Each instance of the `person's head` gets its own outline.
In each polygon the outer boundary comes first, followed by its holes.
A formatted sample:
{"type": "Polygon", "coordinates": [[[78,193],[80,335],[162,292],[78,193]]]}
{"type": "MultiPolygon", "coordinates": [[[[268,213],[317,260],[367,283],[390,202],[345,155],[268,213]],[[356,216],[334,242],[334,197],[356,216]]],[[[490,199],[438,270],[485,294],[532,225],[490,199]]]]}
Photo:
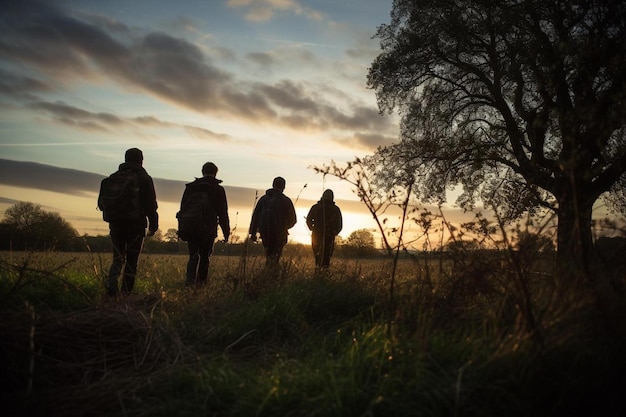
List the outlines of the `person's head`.
{"type": "Polygon", "coordinates": [[[141,165],[143,160],[143,155],[141,150],[137,148],[129,148],[125,153],[125,162],[128,162],[137,164],[141,165]]]}
{"type": "Polygon", "coordinates": [[[285,189],[286,183],[285,179],[281,177],[275,177],[272,184],[272,188],[276,189],[282,192],[285,189]]]}
{"type": "Polygon", "coordinates": [[[332,202],[334,198],[334,194],[332,190],[330,189],[328,189],[324,191],[322,195],[322,200],[324,200],[332,202]]]}
{"type": "Polygon", "coordinates": [[[202,172],[203,176],[214,176],[217,174],[218,170],[217,166],[213,163],[212,162],[208,162],[204,164],[202,168],[202,172]]]}

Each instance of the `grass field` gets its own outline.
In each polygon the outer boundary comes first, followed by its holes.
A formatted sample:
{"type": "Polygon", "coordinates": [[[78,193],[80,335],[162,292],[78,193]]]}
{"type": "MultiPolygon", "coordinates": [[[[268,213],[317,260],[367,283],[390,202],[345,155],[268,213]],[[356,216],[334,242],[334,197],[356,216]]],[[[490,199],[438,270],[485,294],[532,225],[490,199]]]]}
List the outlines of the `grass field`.
{"type": "Polygon", "coordinates": [[[518,416],[624,415],[626,308],[623,287],[560,284],[544,266],[512,269],[508,262],[479,254],[437,261],[403,259],[393,275],[393,260],[333,260],[329,273],[315,273],[310,253],[287,256],[278,270],[264,271],[264,259],[217,256],[212,258],[209,287],[193,292],[183,290],[186,255],[141,255],[135,294],[115,301],[103,299],[102,281],[110,263],[110,254],[60,253],[1,253],[0,258],[0,300],[1,396],[5,415],[68,416],[518,416]]]}

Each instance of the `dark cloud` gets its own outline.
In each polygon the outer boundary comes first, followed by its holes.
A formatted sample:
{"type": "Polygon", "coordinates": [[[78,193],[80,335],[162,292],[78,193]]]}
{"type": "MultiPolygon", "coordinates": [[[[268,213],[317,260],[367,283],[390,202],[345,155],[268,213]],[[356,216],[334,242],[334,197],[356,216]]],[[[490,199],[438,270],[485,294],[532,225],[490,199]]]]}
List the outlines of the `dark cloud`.
{"type": "Polygon", "coordinates": [[[231,76],[206,62],[204,56],[198,47],[182,39],[174,38],[164,33],[150,33],[132,48],[132,57],[127,57],[126,61],[121,64],[115,61],[110,69],[117,72],[123,81],[130,81],[163,98],[198,111],[214,109],[220,102],[219,88],[223,85],[229,83],[231,76]]]}
{"type": "Polygon", "coordinates": [[[382,135],[377,134],[357,133],[354,136],[355,142],[368,149],[374,149],[380,146],[386,146],[391,144],[397,141],[390,137],[382,135]]]}
{"type": "Polygon", "coordinates": [[[114,126],[120,126],[126,123],[124,120],[110,113],[93,113],[61,102],[53,103],[40,101],[32,103],[28,106],[34,109],[44,111],[50,114],[53,118],[62,123],[73,126],[89,130],[94,130],[109,131],[109,127],[114,126]]]}
{"type": "MultiPolygon", "coordinates": [[[[30,189],[34,189],[94,199],[94,204],[103,175],[72,169],[57,167],[40,163],[0,159],[0,185],[30,189]]],[[[234,209],[247,208],[251,209],[256,195],[261,196],[266,191],[249,188],[224,185],[227,194],[229,206],[234,209]]],[[[157,195],[157,201],[162,202],[179,203],[186,183],[182,181],[158,178],[153,178],[157,195]]],[[[363,212],[364,208],[359,201],[336,200],[345,211],[363,212]]],[[[301,198],[298,202],[299,207],[309,207],[316,201],[301,198]]],[[[9,197],[0,197],[0,203],[13,204],[20,202],[9,197]]],[[[187,182],[192,182],[192,178],[187,182]]]]}
{"type": "Polygon", "coordinates": [[[194,138],[216,140],[223,142],[233,140],[232,136],[226,134],[215,132],[199,127],[185,125],[181,125],[160,120],[152,116],[143,116],[128,118],[122,118],[110,113],[103,112],[95,113],[59,102],[54,103],[38,101],[28,104],[30,108],[48,113],[53,119],[61,123],[86,130],[95,130],[113,133],[113,128],[131,128],[137,125],[147,127],[170,128],[181,128],[194,138]]]}
{"type": "Polygon", "coordinates": [[[355,107],[352,114],[346,114],[333,107],[327,106],[325,111],[333,126],[337,126],[349,130],[363,130],[368,129],[376,132],[385,131],[390,127],[390,119],[382,116],[377,109],[369,107],[359,106],[355,107]]]}
{"type": "Polygon", "coordinates": [[[311,115],[317,115],[318,110],[318,106],[315,101],[303,88],[303,87],[289,80],[284,80],[274,85],[259,85],[259,90],[263,92],[273,103],[284,109],[288,109],[297,112],[305,112],[311,115]]]}
{"type": "Polygon", "coordinates": [[[224,99],[225,109],[230,113],[244,116],[246,119],[257,122],[270,122],[276,119],[278,114],[271,105],[266,95],[259,91],[249,91],[234,89],[227,89],[222,92],[222,98],[224,99]]]}
{"type": "Polygon", "coordinates": [[[267,68],[272,66],[275,62],[275,60],[271,54],[263,52],[256,52],[252,53],[246,54],[246,58],[253,62],[255,64],[267,68]]]}
{"type": "MultiPolygon", "coordinates": [[[[379,115],[375,107],[360,105],[339,107],[319,97],[325,86],[308,86],[285,80],[275,83],[251,83],[236,79],[234,75],[214,65],[210,57],[192,42],[160,32],[142,32],[102,16],[87,15],[51,6],[45,2],[15,1],[4,9],[0,21],[0,52],[7,77],[0,81],[0,93],[15,96],[46,91],[52,84],[58,90],[78,76],[87,79],[107,77],[134,91],[140,89],[161,99],[198,112],[206,112],[255,122],[272,123],[283,123],[287,126],[312,130],[340,129],[362,131],[382,132],[390,129],[390,120],[379,115]]],[[[116,123],[123,123],[111,114],[87,114],[49,105],[43,105],[41,99],[33,107],[54,112],[59,122],[82,128],[108,130],[116,123]]],[[[264,66],[274,65],[272,56],[266,53],[250,53],[246,58],[264,66]]]]}
{"type": "Polygon", "coordinates": [[[0,70],[0,94],[19,99],[28,100],[32,100],[36,97],[32,93],[40,93],[54,90],[51,86],[41,80],[32,77],[11,73],[6,71],[0,70]]]}
{"type": "Polygon", "coordinates": [[[36,189],[55,192],[84,197],[98,191],[100,182],[104,176],[96,174],[72,169],[62,168],[31,162],[26,162],[0,159],[0,184],[6,185],[14,187],[36,189]]]}
{"type": "Polygon", "coordinates": [[[13,205],[19,203],[21,201],[13,199],[0,196],[0,204],[6,204],[13,205]]]}
{"type": "Polygon", "coordinates": [[[116,26],[114,33],[109,24],[103,24],[103,20],[81,20],[67,14],[59,8],[43,7],[35,13],[32,6],[38,3],[24,2],[24,7],[13,7],[6,11],[2,24],[3,36],[0,40],[0,50],[5,60],[32,66],[63,82],[69,74],[77,74],[88,78],[96,75],[95,70],[134,88],[139,86],[163,99],[198,110],[207,110],[219,103],[215,87],[228,81],[231,76],[209,64],[198,47],[184,40],[162,33],[149,33],[145,35],[135,35],[116,26]]]}
{"type": "MultiPolygon", "coordinates": [[[[103,175],[72,169],[62,168],[38,163],[0,159],[0,184],[15,187],[48,191],[75,196],[93,198],[98,192],[103,175]]],[[[158,201],[179,203],[185,187],[185,182],[181,181],[157,178],[153,178],[158,201]]],[[[225,186],[230,204],[234,206],[247,206],[253,201],[256,190],[248,188],[225,186]]],[[[112,172],[116,168],[112,166],[112,172]]]]}

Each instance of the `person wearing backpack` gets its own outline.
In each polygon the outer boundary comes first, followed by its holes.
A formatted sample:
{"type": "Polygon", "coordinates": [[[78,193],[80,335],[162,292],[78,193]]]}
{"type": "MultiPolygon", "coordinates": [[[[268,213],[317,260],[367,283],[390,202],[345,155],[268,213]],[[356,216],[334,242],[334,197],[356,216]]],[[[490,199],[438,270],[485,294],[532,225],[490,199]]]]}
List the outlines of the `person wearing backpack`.
{"type": "Polygon", "coordinates": [[[227,243],[230,235],[230,229],[227,200],[225,190],[220,184],[221,180],[216,179],[218,168],[213,162],[206,162],[202,168],[203,176],[187,184],[181,200],[180,210],[177,214],[179,228],[178,233],[180,239],[188,242],[189,259],[187,265],[185,287],[203,287],[207,284],[210,260],[219,225],[227,243]]]}
{"type": "Polygon", "coordinates": [[[342,216],[340,208],[334,204],[334,194],[332,190],[328,189],[323,192],[321,199],[311,207],[306,219],[307,226],[311,232],[312,248],[315,258],[316,269],[322,268],[327,269],[334,249],[335,242],[335,238],[342,229],[342,216]]]}
{"type": "Polygon", "coordinates": [[[159,221],[156,194],[152,178],[143,167],[143,152],[137,148],[130,148],[125,153],[125,162],[119,165],[119,170],[102,180],[98,201],[98,207],[103,211],[103,219],[109,223],[110,235],[113,248],[113,259],[105,285],[107,297],[116,297],[118,293],[118,280],[123,271],[123,276],[121,284],[121,294],[130,294],[133,289],[137,272],[137,265],[147,228],[148,236],[152,236],[158,228],[159,221]]]}
{"type": "Polygon", "coordinates": [[[288,230],[295,225],[297,220],[294,206],[290,198],[283,194],[286,184],[285,178],[277,177],[273,181],[272,186],[259,200],[253,211],[249,232],[250,238],[253,242],[257,240],[257,233],[259,233],[263,244],[266,256],[266,266],[271,267],[276,266],[280,259],[283,248],[287,242],[288,236],[288,230]]]}

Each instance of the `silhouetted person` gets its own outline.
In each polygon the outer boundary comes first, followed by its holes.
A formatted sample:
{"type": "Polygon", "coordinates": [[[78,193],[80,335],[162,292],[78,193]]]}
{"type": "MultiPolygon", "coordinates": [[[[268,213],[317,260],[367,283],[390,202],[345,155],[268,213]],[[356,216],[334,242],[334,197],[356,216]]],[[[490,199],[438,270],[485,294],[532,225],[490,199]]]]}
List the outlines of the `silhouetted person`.
{"type": "Polygon", "coordinates": [[[125,151],[125,162],[119,165],[119,170],[110,177],[114,177],[116,185],[101,188],[98,205],[103,211],[103,217],[109,224],[113,250],[113,260],[105,286],[108,297],[114,297],[118,295],[118,279],[123,269],[123,276],[121,284],[121,293],[130,294],[134,286],[137,270],[138,259],[142,248],[147,226],[149,236],[153,236],[158,228],[157,200],[153,180],[143,167],[143,155],[141,149],[132,148],[125,151]],[[116,190],[127,189],[117,196],[113,195],[116,190]],[[126,186],[124,181],[129,181],[130,186],[126,186]]]}
{"type": "Polygon", "coordinates": [[[271,267],[277,265],[280,259],[284,245],[288,242],[288,230],[295,225],[297,220],[294,206],[290,198],[283,194],[286,183],[283,177],[276,177],[273,181],[272,187],[266,191],[265,195],[260,198],[253,212],[249,232],[251,241],[256,241],[256,234],[259,233],[263,244],[266,256],[266,266],[271,267]]]}
{"type": "Polygon", "coordinates": [[[218,224],[227,242],[230,235],[230,230],[227,200],[225,190],[220,184],[221,180],[215,179],[219,168],[211,162],[203,164],[202,171],[203,177],[197,178],[192,182],[187,184],[181,200],[181,209],[177,215],[179,219],[179,237],[188,242],[189,259],[187,265],[185,287],[195,285],[199,287],[207,284],[210,259],[218,232],[218,224]],[[196,209],[201,209],[200,217],[194,217],[194,212],[188,217],[191,221],[187,227],[186,236],[183,236],[182,223],[182,218],[185,214],[185,210],[192,211],[196,209]]]}
{"type": "Polygon", "coordinates": [[[334,195],[332,190],[328,189],[323,192],[321,199],[311,207],[306,218],[307,227],[311,230],[312,249],[315,257],[315,262],[316,268],[328,268],[335,244],[335,238],[342,229],[342,216],[340,208],[333,201],[334,195]]]}

